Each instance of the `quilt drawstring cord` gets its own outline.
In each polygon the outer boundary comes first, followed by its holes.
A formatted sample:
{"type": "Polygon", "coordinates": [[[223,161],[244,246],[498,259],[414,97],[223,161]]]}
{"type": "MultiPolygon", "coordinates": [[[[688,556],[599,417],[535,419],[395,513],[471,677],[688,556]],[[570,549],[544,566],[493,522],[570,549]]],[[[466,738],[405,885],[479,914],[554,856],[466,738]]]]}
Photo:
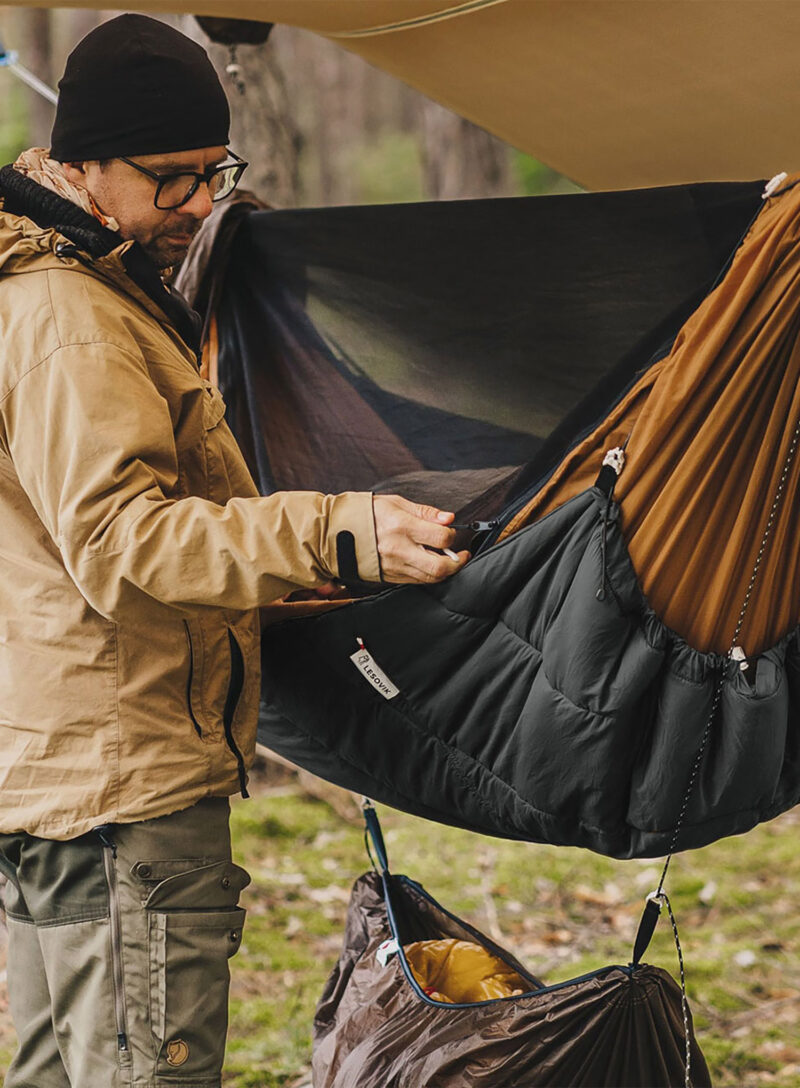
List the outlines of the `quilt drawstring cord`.
{"type": "Polygon", "coordinates": [[[605,495],[606,499],[602,514],[600,542],[601,562],[600,583],[596,593],[596,598],[601,601],[605,599],[608,584],[607,575],[607,562],[608,528],[615,484],[625,464],[625,449],[625,445],[606,451],[596,485],[605,495]]]}
{"type": "Polygon", "coordinates": [[[612,499],[611,494],[609,494],[604,505],[601,526],[600,548],[601,552],[601,565],[600,582],[596,594],[596,598],[601,601],[605,599],[606,594],[607,576],[607,540],[608,526],[612,499]]]}

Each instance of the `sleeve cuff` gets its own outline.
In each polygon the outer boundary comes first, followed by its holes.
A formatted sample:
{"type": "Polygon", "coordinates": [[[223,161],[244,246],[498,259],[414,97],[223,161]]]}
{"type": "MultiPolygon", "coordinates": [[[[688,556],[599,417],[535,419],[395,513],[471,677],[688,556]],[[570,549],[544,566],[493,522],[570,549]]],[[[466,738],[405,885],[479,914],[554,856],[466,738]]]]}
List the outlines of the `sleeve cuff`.
{"type": "Polygon", "coordinates": [[[329,504],[325,562],[332,576],[346,583],[355,580],[379,583],[383,580],[378,551],[373,506],[372,492],[347,492],[337,495],[327,496],[329,504]]]}

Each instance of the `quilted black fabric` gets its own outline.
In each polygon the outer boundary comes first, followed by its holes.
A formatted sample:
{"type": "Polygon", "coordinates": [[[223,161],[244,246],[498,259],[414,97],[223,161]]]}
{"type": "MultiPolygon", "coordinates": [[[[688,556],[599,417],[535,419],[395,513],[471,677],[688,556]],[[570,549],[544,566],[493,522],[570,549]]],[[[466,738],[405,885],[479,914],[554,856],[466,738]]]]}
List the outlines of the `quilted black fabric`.
{"type": "Polygon", "coordinates": [[[641,595],[619,527],[618,507],[611,503],[607,527],[605,593],[601,547],[606,496],[594,487],[541,520],[477,555],[457,576],[435,587],[399,587],[318,616],[281,624],[264,632],[261,741],[319,775],[380,801],[429,818],[497,836],[580,846],[616,857],[658,856],[667,853],[721,671],[726,672],[721,704],[692,794],[677,848],[697,847],[772,817],[800,800],[800,734],[790,727],[800,708],[800,646],[796,631],[758,658],[746,675],[719,655],[698,653],[660,622],[641,595]],[[399,693],[391,699],[380,693],[351,660],[359,640],[399,693]]]}

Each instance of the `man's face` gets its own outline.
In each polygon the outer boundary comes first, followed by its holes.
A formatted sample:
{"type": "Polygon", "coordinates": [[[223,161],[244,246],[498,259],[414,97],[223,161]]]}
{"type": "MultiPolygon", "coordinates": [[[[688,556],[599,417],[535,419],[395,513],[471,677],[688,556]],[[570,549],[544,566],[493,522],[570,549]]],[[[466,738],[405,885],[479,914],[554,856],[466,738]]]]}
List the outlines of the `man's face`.
{"type": "MultiPolygon", "coordinates": [[[[189,201],[176,209],[162,210],[153,206],[157,182],[119,159],[113,159],[102,165],[97,162],[63,164],[68,179],[87,189],[102,212],[118,222],[122,237],[138,242],[158,268],[163,269],[180,263],[185,257],[191,242],[204,220],[212,211],[212,202],[206,185],[202,183],[189,201]]],[[[219,164],[227,158],[226,148],[220,146],[196,150],[145,156],[131,156],[132,161],[158,174],[173,174],[185,171],[202,173],[210,166],[219,164]]]]}

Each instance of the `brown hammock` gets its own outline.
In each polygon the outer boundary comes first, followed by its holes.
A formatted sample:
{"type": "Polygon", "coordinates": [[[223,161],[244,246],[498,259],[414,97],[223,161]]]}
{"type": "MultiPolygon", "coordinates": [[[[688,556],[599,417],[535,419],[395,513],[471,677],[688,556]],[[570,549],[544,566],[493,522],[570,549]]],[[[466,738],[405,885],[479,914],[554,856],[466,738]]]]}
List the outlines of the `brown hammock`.
{"type": "MultiPolygon", "coordinates": [[[[626,463],[614,493],[621,506],[624,533],[642,589],[657,615],[698,650],[724,652],[728,649],[800,415],[800,176],[794,176],[768,201],[737,252],[727,275],[683,327],[668,357],[649,369],[602,424],[567,456],[550,480],[504,530],[505,536],[553,510],[594,483],[606,449],[626,443],[626,463]]],[[[763,651],[800,623],[799,504],[794,500],[800,478],[800,459],[793,460],[785,484],[785,498],[777,512],[739,641],[749,657],[763,651]]]]}

